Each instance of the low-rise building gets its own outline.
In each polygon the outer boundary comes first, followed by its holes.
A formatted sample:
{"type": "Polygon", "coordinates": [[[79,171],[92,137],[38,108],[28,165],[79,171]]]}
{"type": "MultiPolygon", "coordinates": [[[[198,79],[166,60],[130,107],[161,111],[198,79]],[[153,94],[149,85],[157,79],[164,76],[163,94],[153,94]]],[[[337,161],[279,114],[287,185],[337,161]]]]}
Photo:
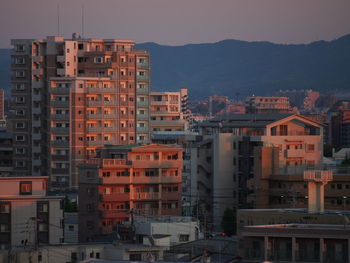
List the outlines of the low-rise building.
{"type": "Polygon", "coordinates": [[[162,246],[157,246],[146,244],[125,244],[114,242],[113,244],[109,243],[94,243],[64,244],[47,246],[40,246],[40,248],[35,250],[26,248],[14,248],[10,251],[0,251],[0,262],[5,263],[19,262],[22,263],[56,263],[69,262],[73,263],[82,262],[104,262],[103,259],[107,262],[126,261],[146,261],[151,262],[163,260],[163,255],[166,248],[162,246]]]}
{"type": "Polygon", "coordinates": [[[97,158],[88,160],[86,164],[80,166],[79,173],[79,240],[84,241],[93,240],[102,235],[106,235],[116,230],[117,225],[123,221],[127,221],[136,215],[143,216],[165,215],[180,216],[181,212],[182,152],[181,148],[164,145],[151,144],[147,145],[107,146],[97,151],[97,158]]]}
{"type": "Polygon", "coordinates": [[[3,250],[15,246],[36,247],[41,244],[58,244],[63,242],[63,197],[57,196],[48,196],[47,191],[48,177],[40,176],[40,177],[28,176],[24,177],[0,177],[0,246],[3,250]]]}
{"type": "Polygon", "coordinates": [[[198,221],[192,219],[192,217],[161,216],[159,217],[143,217],[135,216],[134,219],[135,233],[139,240],[140,240],[146,236],[163,235],[168,235],[170,238],[170,245],[174,245],[182,243],[190,242],[198,239],[200,235],[200,231],[198,221]]]}
{"type": "Polygon", "coordinates": [[[246,103],[246,113],[261,114],[274,114],[272,113],[284,114],[293,112],[293,108],[290,106],[289,99],[288,97],[266,97],[256,96],[252,96],[247,98],[246,103]]]}
{"type": "Polygon", "coordinates": [[[316,225],[308,224],[279,224],[277,225],[270,225],[248,226],[244,227],[241,233],[242,237],[239,244],[239,252],[246,262],[260,262],[264,261],[293,263],[291,262],[317,262],[324,263],[328,262],[337,263],[342,263],[349,262],[350,248],[350,228],[347,226],[325,224],[325,225],[320,224],[316,225]]]}

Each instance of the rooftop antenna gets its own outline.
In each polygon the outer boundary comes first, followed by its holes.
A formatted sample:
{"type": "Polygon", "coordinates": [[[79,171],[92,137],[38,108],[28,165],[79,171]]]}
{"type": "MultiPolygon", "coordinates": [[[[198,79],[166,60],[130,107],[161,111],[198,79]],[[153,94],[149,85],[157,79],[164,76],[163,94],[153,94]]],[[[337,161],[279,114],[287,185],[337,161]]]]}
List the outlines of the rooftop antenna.
{"type": "Polygon", "coordinates": [[[84,4],[82,4],[82,37],[84,40],[84,4]]]}
{"type": "Polygon", "coordinates": [[[57,35],[60,36],[60,11],[59,4],[57,4],[57,35]]]}

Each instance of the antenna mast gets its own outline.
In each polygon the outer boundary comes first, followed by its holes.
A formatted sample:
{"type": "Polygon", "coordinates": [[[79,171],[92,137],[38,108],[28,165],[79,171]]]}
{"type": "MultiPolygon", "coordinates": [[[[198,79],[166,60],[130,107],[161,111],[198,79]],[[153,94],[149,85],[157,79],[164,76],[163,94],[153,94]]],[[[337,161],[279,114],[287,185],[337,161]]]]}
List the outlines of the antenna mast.
{"type": "Polygon", "coordinates": [[[60,13],[59,4],[57,4],[57,35],[60,36],[60,13]]]}
{"type": "Polygon", "coordinates": [[[82,37],[84,40],[84,4],[82,4],[82,37]]]}

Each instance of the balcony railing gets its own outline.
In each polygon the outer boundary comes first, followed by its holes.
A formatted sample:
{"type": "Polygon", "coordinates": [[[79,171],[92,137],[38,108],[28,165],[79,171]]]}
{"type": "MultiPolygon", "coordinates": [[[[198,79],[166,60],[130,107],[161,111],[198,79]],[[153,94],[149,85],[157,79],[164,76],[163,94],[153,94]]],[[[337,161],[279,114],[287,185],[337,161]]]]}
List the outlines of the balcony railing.
{"type": "Polygon", "coordinates": [[[133,195],[133,199],[138,200],[158,200],[160,197],[159,193],[154,192],[152,193],[134,193],[133,195]]]}
{"type": "Polygon", "coordinates": [[[91,159],[87,160],[87,164],[95,164],[100,166],[101,167],[109,168],[118,167],[128,165],[132,164],[131,163],[131,161],[127,161],[126,159],[101,159],[93,158],[95,159],[91,159]]]}

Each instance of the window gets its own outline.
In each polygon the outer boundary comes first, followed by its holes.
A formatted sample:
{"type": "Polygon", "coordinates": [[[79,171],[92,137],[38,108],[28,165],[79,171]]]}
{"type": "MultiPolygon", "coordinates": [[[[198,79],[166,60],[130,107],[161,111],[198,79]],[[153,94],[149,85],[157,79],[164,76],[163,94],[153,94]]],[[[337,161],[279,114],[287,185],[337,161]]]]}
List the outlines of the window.
{"type": "Polygon", "coordinates": [[[0,232],[3,232],[1,233],[6,232],[10,232],[10,228],[9,224],[0,224],[0,232]]]}
{"type": "Polygon", "coordinates": [[[315,148],[315,145],[313,144],[307,144],[307,152],[314,152],[315,148]]]}
{"type": "Polygon", "coordinates": [[[16,111],[16,116],[24,116],[25,115],[25,111],[21,109],[17,110],[16,111]]]}
{"type": "Polygon", "coordinates": [[[141,254],[130,254],[129,256],[129,260],[132,261],[141,261],[142,259],[141,254]]]}
{"type": "Polygon", "coordinates": [[[23,71],[16,71],[15,74],[16,77],[25,77],[25,72],[23,71]]]}
{"type": "Polygon", "coordinates": [[[47,213],[48,211],[48,203],[44,203],[40,202],[42,203],[38,203],[38,212],[43,213],[47,213]]]}
{"type": "Polygon", "coordinates": [[[189,240],[189,235],[181,234],[179,236],[179,242],[188,242],[189,240]]]}
{"type": "Polygon", "coordinates": [[[103,63],[103,57],[95,57],[94,59],[94,63],[103,63]]]}
{"type": "Polygon", "coordinates": [[[5,203],[1,203],[0,206],[0,213],[10,213],[10,204],[5,203]]]}
{"type": "Polygon", "coordinates": [[[25,84],[15,84],[15,89],[18,91],[25,90],[25,84]]]}
{"type": "Polygon", "coordinates": [[[15,60],[15,64],[22,64],[20,65],[25,64],[25,59],[23,58],[16,58],[15,60]]]}
{"type": "Polygon", "coordinates": [[[21,52],[25,51],[25,45],[24,45],[18,44],[20,45],[16,45],[16,50],[17,52],[21,52]]]}
{"type": "Polygon", "coordinates": [[[16,137],[16,141],[25,141],[25,136],[21,135],[17,135],[16,137]]]}
{"type": "Polygon", "coordinates": [[[16,154],[25,154],[26,150],[25,148],[16,148],[16,154]]]}
{"type": "Polygon", "coordinates": [[[18,168],[22,168],[26,166],[26,165],[25,161],[16,161],[15,166],[18,168]]]}
{"type": "Polygon", "coordinates": [[[32,193],[32,182],[20,182],[20,195],[31,195],[32,193]]]}
{"type": "Polygon", "coordinates": [[[16,128],[20,129],[25,128],[25,123],[23,122],[16,122],[16,128]]]}
{"type": "Polygon", "coordinates": [[[286,125],[280,125],[279,128],[280,130],[280,134],[278,135],[283,136],[287,136],[288,134],[288,126],[286,125]]]}

